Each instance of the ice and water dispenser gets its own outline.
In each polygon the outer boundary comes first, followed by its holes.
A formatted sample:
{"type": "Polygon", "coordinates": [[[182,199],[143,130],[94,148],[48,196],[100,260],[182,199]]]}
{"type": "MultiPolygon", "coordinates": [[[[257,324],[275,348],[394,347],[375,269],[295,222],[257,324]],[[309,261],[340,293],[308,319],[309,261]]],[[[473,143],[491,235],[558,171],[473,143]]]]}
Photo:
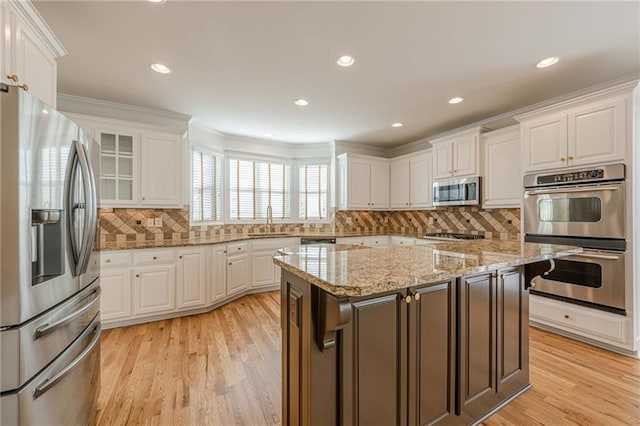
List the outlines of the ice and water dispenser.
{"type": "Polygon", "coordinates": [[[32,210],[31,225],[31,250],[32,272],[32,285],[38,284],[60,275],[64,274],[64,265],[65,255],[64,248],[66,243],[65,238],[63,214],[63,210],[48,210],[32,210]]]}

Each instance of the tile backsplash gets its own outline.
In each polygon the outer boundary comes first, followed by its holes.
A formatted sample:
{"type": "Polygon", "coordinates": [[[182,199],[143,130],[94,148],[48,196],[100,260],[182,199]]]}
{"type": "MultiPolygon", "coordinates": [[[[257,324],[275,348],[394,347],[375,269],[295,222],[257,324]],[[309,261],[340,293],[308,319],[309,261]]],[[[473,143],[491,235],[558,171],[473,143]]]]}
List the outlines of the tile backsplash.
{"type": "MultiPolygon", "coordinates": [[[[487,238],[504,239],[520,238],[520,209],[499,209],[485,210],[478,207],[454,207],[445,209],[418,211],[334,211],[330,223],[299,223],[273,224],[272,232],[291,232],[312,234],[327,233],[386,233],[420,235],[429,232],[448,232],[482,234],[487,238]]],[[[234,235],[265,231],[266,224],[234,224],[199,226],[189,226],[189,209],[186,205],[183,209],[147,209],[103,208],[99,210],[100,224],[100,242],[114,242],[156,240],[181,240],[219,235],[234,235]],[[158,227],[146,227],[147,219],[161,219],[162,225],[158,227]]]]}

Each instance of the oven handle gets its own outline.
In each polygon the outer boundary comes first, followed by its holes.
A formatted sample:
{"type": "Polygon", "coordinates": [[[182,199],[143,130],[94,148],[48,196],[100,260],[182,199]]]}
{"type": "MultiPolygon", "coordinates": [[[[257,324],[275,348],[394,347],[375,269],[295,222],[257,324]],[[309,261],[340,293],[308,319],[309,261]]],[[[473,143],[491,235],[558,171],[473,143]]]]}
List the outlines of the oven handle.
{"type": "Polygon", "coordinates": [[[589,252],[582,252],[584,253],[580,253],[572,254],[572,256],[576,256],[581,257],[598,259],[607,260],[617,260],[621,257],[619,256],[611,255],[593,254],[589,252]]]}
{"type": "Polygon", "coordinates": [[[536,195],[570,193],[586,192],[609,191],[614,191],[619,190],[621,186],[608,185],[610,186],[595,186],[575,188],[544,189],[540,190],[528,190],[523,193],[526,195],[536,195]]]}

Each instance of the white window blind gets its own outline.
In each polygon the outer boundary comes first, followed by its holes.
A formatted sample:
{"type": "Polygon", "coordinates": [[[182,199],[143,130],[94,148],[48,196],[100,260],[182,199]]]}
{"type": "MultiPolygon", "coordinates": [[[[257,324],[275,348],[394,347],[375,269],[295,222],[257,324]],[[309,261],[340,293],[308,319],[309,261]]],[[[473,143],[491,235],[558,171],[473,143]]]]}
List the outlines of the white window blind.
{"type": "Polygon", "coordinates": [[[222,161],[221,157],[195,150],[192,150],[192,192],[191,213],[193,222],[214,221],[222,221],[222,161]]]}
{"type": "Polygon", "coordinates": [[[299,219],[323,219],[327,217],[327,164],[321,164],[319,165],[303,165],[299,167],[299,219]]]}
{"type": "Polygon", "coordinates": [[[289,165],[276,162],[230,159],[229,164],[229,215],[231,220],[251,220],[267,218],[267,207],[271,204],[273,219],[287,219],[291,217],[291,174],[289,165]]]}

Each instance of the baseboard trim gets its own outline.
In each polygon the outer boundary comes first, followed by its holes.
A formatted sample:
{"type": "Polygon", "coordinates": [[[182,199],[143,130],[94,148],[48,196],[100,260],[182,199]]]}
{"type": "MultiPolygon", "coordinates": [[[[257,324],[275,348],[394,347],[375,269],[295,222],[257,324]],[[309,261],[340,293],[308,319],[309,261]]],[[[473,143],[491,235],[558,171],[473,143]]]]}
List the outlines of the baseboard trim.
{"type": "Polygon", "coordinates": [[[481,424],[484,421],[503,408],[532,387],[532,384],[528,384],[515,394],[510,397],[502,402],[480,418],[476,420],[472,423],[473,426],[481,424]]]}

